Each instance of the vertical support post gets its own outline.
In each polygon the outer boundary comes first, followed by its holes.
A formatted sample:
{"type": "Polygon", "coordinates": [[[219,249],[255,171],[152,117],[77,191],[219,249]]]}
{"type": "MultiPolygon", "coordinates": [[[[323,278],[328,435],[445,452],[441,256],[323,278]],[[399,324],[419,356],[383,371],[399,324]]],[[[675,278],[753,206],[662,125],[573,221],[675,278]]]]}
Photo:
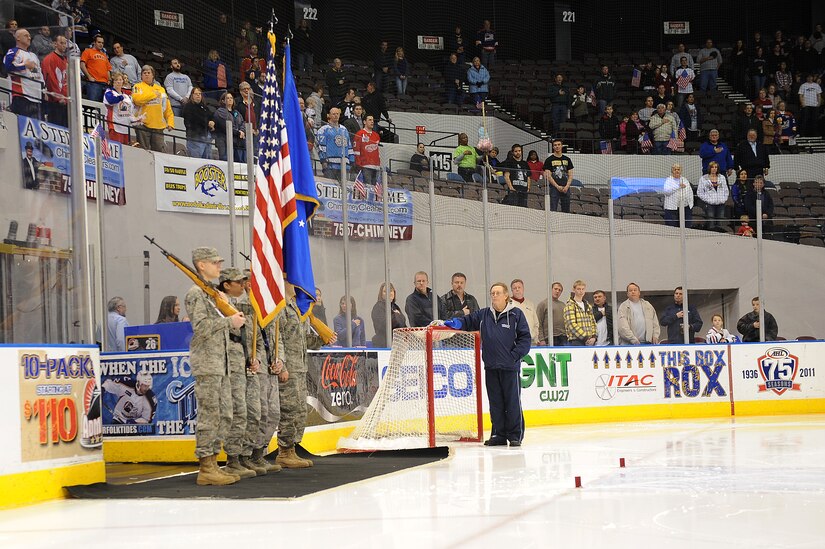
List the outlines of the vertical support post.
{"type": "Polygon", "coordinates": [[[483,250],[484,262],[485,290],[484,294],[487,308],[491,306],[490,294],[489,290],[491,286],[491,258],[489,226],[489,220],[488,179],[489,171],[485,163],[482,172],[482,206],[483,228],[483,250]]]}
{"type": "Polygon", "coordinates": [[[427,391],[427,407],[428,429],[428,439],[429,447],[435,447],[435,430],[434,393],[433,370],[433,331],[435,327],[431,326],[426,329],[426,369],[427,391]]]}
{"type": "MultiPolygon", "coordinates": [[[[253,130],[251,122],[245,124],[246,161],[247,159],[247,196],[248,212],[249,234],[249,249],[250,259],[252,256],[252,245],[254,234],[256,172],[254,153],[253,130]]],[[[252,108],[251,103],[248,108],[252,108]]]]}
{"type": "Polygon", "coordinates": [[[546,313],[547,319],[547,345],[552,347],[554,343],[553,324],[553,306],[552,287],[553,283],[552,264],[552,249],[551,210],[550,183],[546,181],[545,205],[546,239],[545,237],[546,248],[545,252],[546,256],[547,288],[547,296],[548,304],[546,313]]]}
{"type": "Polygon", "coordinates": [[[685,205],[680,192],[679,207],[680,248],[681,250],[681,274],[683,297],[683,302],[682,306],[683,314],[682,322],[683,332],[683,344],[691,344],[690,332],[688,298],[687,256],[686,241],[686,224],[685,205]]]}
{"type": "Polygon", "coordinates": [[[481,361],[481,345],[480,332],[473,332],[474,340],[475,361],[474,365],[476,380],[476,411],[477,417],[478,439],[479,443],[483,438],[483,425],[482,402],[482,389],[485,385],[481,378],[482,374],[481,361]]]}
{"type": "Polygon", "coordinates": [[[144,272],[144,324],[151,324],[150,301],[151,297],[150,288],[150,272],[149,268],[150,264],[150,255],[148,250],[144,250],[143,254],[144,258],[143,266],[144,272]]]}
{"type": "Polygon", "coordinates": [[[346,312],[345,316],[346,326],[346,332],[345,343],[347,347],[352,347],[352,317],[350,291],[349,260],[349,238],[348,207],[349,207],[346,171],[346,156],[341,156],[341,177],[342,221],[344,266],[344,282],[346,306],[346,312]]]}
{"type": "Polygon", "coordinates": [[[759,342],[765,342],[765,327],[764,323],[765,319],[764,271],[763,256],[763,233],[762,210],[762,191],[757,192],[756,209],[757,249],[757,271],[758,293],[760,306],[759,313],[759,342]]]}
{"type": "Polygon", "coordinates": [[[230,252],[230,267],[236,267],[236,221],[235,198],[234,161],[234,156],[233,127],[232,120],[228,120],[225,127],[226,141],[227,182],[228,194],[229,222],[230,252]]]}
{"type": "MultiPolygon", "coordinates": [[[[390,260],[389,255],[390,250],[389,233],[389,206],[388,179],[387,170],[382,167],[380,175],[382,182],[383,235],[384,261],[385,270],[384,275],[385,301],[385,320],[386,346],[392,348],[392,313],[391,290],[390,260]]],[[[381,329],[377,325],[376,330],[381,329]]]]}
{"type": "MultiPolygon", "coordinates": [[[[106,291],[104,237],[104,187],[102,162],[103,157],[101,148],[103,144],[99,135],[95,137],[95,165],[96,187],[96,208],[98,220],[98,232],[96,246],[98,250],[97,281],[98,310],[101,315],[98,324],[101,335],[106,333],[108,316],[106,291]]],[[[106,351],[106,338],[101,336],[101,350],[106,351]]]]}
{"type": "Polygon", "coordinates": [[[433,320],[439,319],[438,294],[436,287],[437,277],[436,238],[435,199],[434,170],[432,161],[430,165],[429,192],[430,228],[431,271],[432,305],[432,316],[433,320]]]}
{"type": "Polygon", "coordinates": [[[611,197],[608,201],[609,239],[610,282],[611,296],[611,314],[613,318],[611,338],[612,336],[613,345],[619,345],[617,316],[618,312],[618,290],[616,282],[616,232],[614,212],[614,200],[612,197],[612,188],[611,191],[611,197]]]}

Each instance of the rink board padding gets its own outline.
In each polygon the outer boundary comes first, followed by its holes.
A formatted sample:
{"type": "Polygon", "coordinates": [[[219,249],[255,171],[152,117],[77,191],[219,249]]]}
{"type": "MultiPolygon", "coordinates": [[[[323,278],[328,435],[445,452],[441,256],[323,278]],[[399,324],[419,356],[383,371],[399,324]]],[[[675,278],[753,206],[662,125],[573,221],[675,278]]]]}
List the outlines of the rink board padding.
{"type": "Polygon", "coordinates": [[[301,469],[285,469],[280,472],[243,480],[229,486],[198,486],[195,481],[197,472],[127,485],[118,485],[103,483],[66,487],[71,497],[81,499],[282,499],[295,498],[435,462],[449,457],[449,447],[438,447],[410,450],[384,451],[316,456],[299,448],[298,454],[312,459],[314,467],[301,469]]]}

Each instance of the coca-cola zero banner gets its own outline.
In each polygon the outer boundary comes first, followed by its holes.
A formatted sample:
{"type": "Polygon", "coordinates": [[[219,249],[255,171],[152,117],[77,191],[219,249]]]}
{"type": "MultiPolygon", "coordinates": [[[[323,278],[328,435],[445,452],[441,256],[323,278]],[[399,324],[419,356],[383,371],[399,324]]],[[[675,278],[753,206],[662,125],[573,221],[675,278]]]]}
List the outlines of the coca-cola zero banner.
{"type": "Polygon", "coordinates": [[[340,422],[360,419],[377,391],[379,382],[378,371],[378,353],[373,351],[344,351],[338,352],[310,353],[308,359],[307,390],[309,403],[317,414],[311,413],[308,420],[308,425],[340,422]]]}

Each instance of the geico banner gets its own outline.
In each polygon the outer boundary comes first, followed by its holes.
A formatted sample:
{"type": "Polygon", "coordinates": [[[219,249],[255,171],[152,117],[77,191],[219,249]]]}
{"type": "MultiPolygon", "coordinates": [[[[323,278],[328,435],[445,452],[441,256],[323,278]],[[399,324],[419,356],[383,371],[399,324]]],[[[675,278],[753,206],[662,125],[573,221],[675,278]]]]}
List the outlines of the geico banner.
{"type": "Polygon", "coordinates": [[[360,419],[374,396],[379,384],[378,375],[378,351],[348,350],[339,352],[316,352],[308,354],[307,391],[307,399],[314,412],[309,414],[306,425],[312,425],[360,419]]]}
{"type": "Polygon", "coordinates": [[[732,345],[732,374],[736,401],[776,401],[821,398],[825,398],[825,370],[821,367],[823,343],[781,341],[766,343],[732,345]]]}
{"type": "Polygon", "coordinates": [[[524,410],[541,410],[555,408],[577,408],[655,404],[673,404],[699,402],[724,402],[730,400],[728,347],[724,345],[659,345],[631,347],[590,347],[534,348],[522,360],[522,401],[524,410]]]}
{"type": "MultiPolygon", "coordinates": [[[[378,240],[383,239],[384,228],[383,205],[380,195],[376,197],[376,187],[369,185],[364,186],[365,197],[353,192],[354,186],[350,185],[348,189],[348,236],[355,239],[378,240]]],[[[313,236],[343,238],[343,212],[340,186],[330,183],[316,182],[316,189],[319,200],[319,205],[311,223],[313,236]]],[[[411,240],[413,228],[413,206],[411,193],[404,189],[388,189],[388,221],[389,239],[394,240],[411,240]]]]}
{"type": "MultiPolygon", "coordinates": [[[[180,212],[229,215],[229,188],[226,162],[207,159],[200,159],[164,154],[155,154],[156,205],[158,211],[180,212]]],[[[234,199],[236,215],[248,215],[248,191],[246,171],[247,167],[245,163],[234,163],[234,199]]]]}
{"type": "Polygon", "coordinates": [[[42,347],[3,349],[3,363],[7,365],[16,363],[19,374],[19,397],[21,450],[19,459],[24,462],[64,458],[79,458],[100,457],[102,442],[100,395],[95,375],[98,352],[96,348],[48,346],[42,347]]]}
{"type": "Polygon", "coordinates": [[[135,353],[111,355],[104,355],[101,361],[103,433],[106,437],[141,436],[168,436],[195,435],[197,408],[194,391],[194,379],[190,368],[188,352],[135,353]]]}

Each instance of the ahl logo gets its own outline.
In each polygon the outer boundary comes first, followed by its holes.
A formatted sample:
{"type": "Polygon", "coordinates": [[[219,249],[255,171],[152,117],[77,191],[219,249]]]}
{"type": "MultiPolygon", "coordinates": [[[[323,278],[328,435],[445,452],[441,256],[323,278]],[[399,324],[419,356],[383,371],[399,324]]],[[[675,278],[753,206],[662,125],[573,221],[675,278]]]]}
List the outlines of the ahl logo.
{"type": "Polygon", "coordinates": [[[603,400],[610,400],[615,397],[618,392],[642,392],[655,391],[656,387],[653,383],[654,378],[653,374],[633,375],[611,375],[603,374],[598,377],[595,383],[595,391],[598,397],[603,400]]]}
{"type": "Polygon", "coordinates": [[[784,348],[775,347],[767,350],[764,355],[757,359],[758,369],[765,383],[758,385],[758,392],[764,392],[771,389],[778,395],[782,395],[785,391],[790,390],[798,391],[801,390],[800,384],[793,383],[799,371],[799,359],[784,348]]]}
{"type": "Polygon", "coordinates": [[[214,197],[216,190],[221,189],[227,192],[227,186],[226,177],[223,171],[218,167],[214,165],[205,165],[197,169],[194,175],[196,186],[194,186],[207,196],[214,197]]]}

